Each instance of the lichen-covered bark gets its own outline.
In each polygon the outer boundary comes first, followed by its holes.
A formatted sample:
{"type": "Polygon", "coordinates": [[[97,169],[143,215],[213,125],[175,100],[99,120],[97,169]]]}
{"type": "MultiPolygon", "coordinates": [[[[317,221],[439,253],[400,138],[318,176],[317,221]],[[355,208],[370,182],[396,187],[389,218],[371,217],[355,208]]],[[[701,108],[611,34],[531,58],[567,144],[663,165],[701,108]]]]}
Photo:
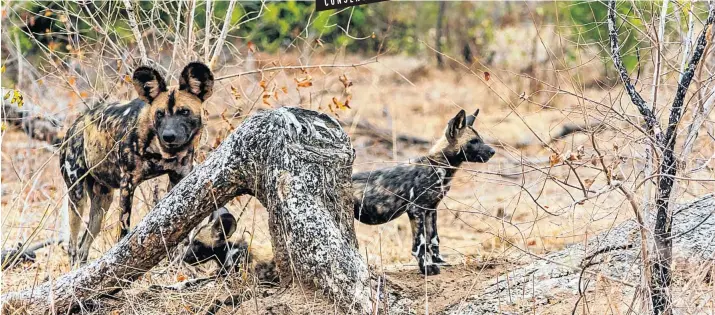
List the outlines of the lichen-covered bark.
{"type": "Polygon", "coordinates": [[[274,115],[283,123],[261,126],[254,132],[263,134],[266,139],[256,139],[257,145],[263,149],[256,152],[255,160],[264,162],[265,167],[257,173],[257,197],[269,211],[269,223],[275,260],[280,272],[282,283],[286,285],[293,280],[317,286],[328,291],[338,301],[345,305],[355,304],[361,310],[370,303],[369,271],[359,255],[354,229],[351,190],[351,176],[354,153],[348,137],[343,131],[338,122],[326,115],[304,110],[278,110],[274,115]]]}
{"type": "MultiPolygon", "coordinates": [[[[594,279],[596,274],[632,284],[638,284],[641,276],[638,225],[635,221],[626,221],[618,226],[595,237],[589,239],[586,245],[582,243],[572,245],[563,250],[546,255],[544,259],[538,259],[533,262],[494,279],[484,281],[478,289],[478,294],[446,309],[443,314],[475,315],[480,314],[528,314],[548,310],[549,301],[561,301],[565,295],[573,295],[575,300],[578,294],[580,283],[582,292],[584,280],[579,282],[583,265],[588,265],[587,272],[582,275],[586,279],[594,279]]],[[[693,262],[710,261],[715,253],[715,245],[712,232],[715,228],[715,195],[710,194],[678,207],[673,218],[673,253],[675,257],[693,262]]],[[[629,295],[634,293],[635,288],[624,284],[622,294],[629,295]]],[[[646,224],[652,224],[657,219],[653,214],[646,224]]],[[[597,287],[591,284],[590,289],[597,287]]]]}
{"type": "Polygon", "coordinates": [[[298,280],[316,285],[332,295],[341,307],[369,313],[371,307],[368,269],[358,254],[353,225],[350,186],[351,167],[354,155],[348,138],[337,122],[326,115],[296,108],[282,108],[258,113],[249,118],[214,151],[203,164],[198,166],[163,198],[138,226],[99,259],[83,267],[52,281],[24,291],[5,294],[0,299],[4,309],[21,307],[30,313],[44,313],[51,309],[63,313],[78,301],[83,301],[115,289],[145,273],[165,257],[167,249],[173,248],[188,235],[189,231],[213,210],[240,194],[254,194],[270,212],[270,223],[274,249],[280,268],[282,278],[298,280]]]}

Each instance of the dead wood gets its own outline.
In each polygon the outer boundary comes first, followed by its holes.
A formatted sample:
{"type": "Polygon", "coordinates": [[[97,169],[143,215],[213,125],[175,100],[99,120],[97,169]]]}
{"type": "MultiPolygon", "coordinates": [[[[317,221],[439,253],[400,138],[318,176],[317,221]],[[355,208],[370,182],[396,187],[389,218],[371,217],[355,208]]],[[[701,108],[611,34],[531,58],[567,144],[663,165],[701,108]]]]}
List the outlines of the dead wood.
{"type": "Polygon", "coordinates": [[[342,310],[371,314],[375,302],[368,268],[358,251],[353,224],[353,203],[351,195],[351,171],[354,154],[349,139],[338,122],[324,114],[302,109],[285,107],[277,110],[259,112],[245,120],[208,158],[169,192],[133,230],[100,258],[81,268],[48,282],[20,292],[11,292],[1,296],[0,301],[4,311],[22,309],[35,315],[52,311],[63,313],[73,308],[82,310],[83,302],[123,288],[165,258],[168,251],[188,236],[189,231],[213,211],[238,195],[252,194],[267,208],[275,258],[283,285],[300,285],[304,290],[315,289],[327,294],[342,310]]]}
{"type": "MultiPolygon", "coordinates": [[[[639,246],[629,246],[633,244],[639,244],[638,224],[631,219],[614,228],[588,240],[586,246],[582,243],[572,245],[563,250],[546,255],[497,279],[490,279],[475,288],[480,293],[448,308],[442,314],[530,314],[544,310],[551,302],[563,300],[563,294],[571,295],[577,300],[579,292],[589,292],[596,289],[596,285],[585,286],[586,279],[608,281],[622,285],[624,295],[633,294],[641,276],[639,246]]],[[[715,253],[715,242],[711,242],[715,226],[715,195],[710,194],[679,206],[673,219],[673,255],[691,263],[707,262],[712,263],[712,258],[715,253]]],[[[657,219],[652,215],[646,224],[652,224],[657,219]]]]}

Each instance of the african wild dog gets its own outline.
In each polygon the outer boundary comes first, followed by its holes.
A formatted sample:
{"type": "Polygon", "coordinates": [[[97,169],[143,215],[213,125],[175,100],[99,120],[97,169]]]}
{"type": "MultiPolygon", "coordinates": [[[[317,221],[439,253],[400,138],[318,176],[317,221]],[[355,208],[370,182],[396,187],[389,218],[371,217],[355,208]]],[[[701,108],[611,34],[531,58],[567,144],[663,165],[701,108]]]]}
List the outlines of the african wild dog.
{"type": "Polygon", "coordinates": [[[411,222],[413,238],[412,254],[418,261],[420,270],[423,274],[432,275],[440,273],[439,264],[445,263],[439,252],[439,238],[437,230],[437,206],[450,189],[450,183],[459,166],[464,162],[487,162],[495,153],[494,149],[485,144],[473,126],[478,110],[474,114],[467,117],[463,109],[448,124],[444,134],[425,156],[420,157],[404,165],[353,174],[352,179],[353,183],[354,213],[356,219],[365,224],[376,225],[385,223],[397,218],[406,212],[411,222]]]}
{"type": "Polygon", "coordinates": [[[127,103],[101,104],[83,113],[72,125],[66,133],[65,140],[60,150],[60,165],[64,180],[68,188],[70,231],[68,249],[72,265],[86,263],[90,246],[101,228],[103,216],[110,207],[114,188],[120,190],[121,224],[120,239],[129,232],[132,201],[135,188],[143,181],[165,174],[170,176],[169,190],[191,171],[194,153],[199,141],[202,128],[203,103],[212,95],[214,80],[213,74],[207,66],[193,61],[182,70],[179,80],[179,86],[168,88],[165,81],[157,70],[143,66],[136,69],[131,77],[139,97],[127,103]],[[88,198],[90,202],[89,223],[78,245],[77,241],[82,215],[88,198]]]}
{"type": "Polygon", "coordinates": [[[235,217],[222,207],[211,214],[207,224],[203,224],[192,231],[187,241],[188,245],[186,251],[183,256],[183,261],[190,265],[198,265],[213,260],[222,265],[228,265],[232,266],[242,262],[250,258],[247,251],[248,247],[246,243],[242,241],[235,243],[228,241],[236,230],[237,224],[235,217]]]}
{"type": "MultiPolygon", "coordinates": [[[[246,266],[252,262],[252,257],[249,252],[248,245],[245,241],[241,240],[234,242],[228,241],[235,231],[237,226],[237,222],[235,218],[227,209],[222,207],[211,214],[207,223],[196,228],[191,234],[187,240],[187,247],[183,257],[183,262],[192,265],[197,265],[205,263],[209,261],[215,261],[220,266],[219,274],[225,275],[232,271],[238,271],[241,267],[246,266]]],[[[254,269],[257,279],[263,283],[278,283],[278,274],[273,261],[267,262],[258,262],[254,269]]]]}

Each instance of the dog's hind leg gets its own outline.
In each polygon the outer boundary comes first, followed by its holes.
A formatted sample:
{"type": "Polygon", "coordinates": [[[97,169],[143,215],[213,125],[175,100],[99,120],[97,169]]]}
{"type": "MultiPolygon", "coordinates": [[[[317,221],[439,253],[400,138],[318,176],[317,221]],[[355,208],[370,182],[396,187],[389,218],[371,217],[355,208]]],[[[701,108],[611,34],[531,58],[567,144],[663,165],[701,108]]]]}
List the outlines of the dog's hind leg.
{"type": "Polygon", "coordinates": [[[80,242],[79,257],[80,264],[86,263],[91,246],[94,241],[101,230],[102,225],[102,221],[112,202],[112,189],[108,187],[95,182],[93,181],[92,189],[88,191],[91,202],[88,226],[80,242]]]}
{"type": "Polygon", "coordinates": [[[70,258],[70,264],[74,267],[78,262],[78,236],[82,227],[82,217],[87,199],[85,191],[84,181],[81,181],[69,190],[68,193],[69,204],[67,208],[68,214],[69,230],[67,251],[70,258]]]}

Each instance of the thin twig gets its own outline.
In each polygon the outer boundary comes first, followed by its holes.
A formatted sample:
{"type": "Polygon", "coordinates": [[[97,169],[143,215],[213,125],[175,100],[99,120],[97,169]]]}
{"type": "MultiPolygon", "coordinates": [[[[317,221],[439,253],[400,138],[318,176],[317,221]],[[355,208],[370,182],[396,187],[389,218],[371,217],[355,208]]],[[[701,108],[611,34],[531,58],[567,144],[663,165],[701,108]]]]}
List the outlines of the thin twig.
{"type": "Polygon", "coordinates": [[[221,76],[216,78],[215,80],[223,80],[242,76],[247,75],[273,71],[294,70],[301,70],[319,68],[353,68],[358,67],[378,62],[376,58],[372,58],[358,63],[350,64],[330,64],[318,65],[296,66],[281,66],[271,67],[232,74],[221,76]]]}
{"type": "Polygon", "coordinates": [[[123,0],[125,7],[126,8],[130,26],[131,28],[140,53],[142,65],[148,65],[148,59],[146,50],[144,46],[141,34],[139,30],[134,11],[134,4],[129,0],[123,0]]]}

